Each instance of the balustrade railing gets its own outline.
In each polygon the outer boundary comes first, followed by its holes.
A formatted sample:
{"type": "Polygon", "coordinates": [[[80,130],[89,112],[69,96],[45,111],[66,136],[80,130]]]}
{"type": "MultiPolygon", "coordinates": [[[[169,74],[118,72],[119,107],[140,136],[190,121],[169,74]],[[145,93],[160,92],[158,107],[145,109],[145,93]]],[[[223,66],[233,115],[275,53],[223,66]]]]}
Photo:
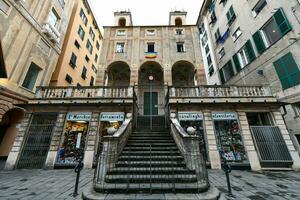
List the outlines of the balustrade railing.
{"type": "Polygon", "coordinates": [[[95,86],[91,87],[37,87],[35,98],[40,99],[74,99],[103,98],[133,98],[133,87],[129,86],[130,87],[112,87],[98,86],[95,86]]]}
{"type": "Polygon", "coordinates": [[[217,86],[203,85],[203,86],[181,87],[171,87],[169,93],[169,97],[172,98],[182,98],[209,97],[262,97],[273,97],[271,90],[268,86],[217,86]]]}

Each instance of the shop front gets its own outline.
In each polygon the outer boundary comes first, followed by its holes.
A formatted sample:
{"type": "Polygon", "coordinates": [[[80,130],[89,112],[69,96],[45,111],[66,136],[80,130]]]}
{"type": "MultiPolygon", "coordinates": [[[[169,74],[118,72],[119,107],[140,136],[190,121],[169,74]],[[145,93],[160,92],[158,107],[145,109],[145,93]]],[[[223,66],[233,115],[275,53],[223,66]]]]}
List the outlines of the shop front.
{"type": "Polygon", "coordinates": [[[63,133],[61,144],[58,151],[57,155],[57,159],[54,167],[74,167],[76,164],[78,159],[84,159],[84,153],[86,145],[87,137],[88,133],[89,125],[92,115],[89,111],[85,113],[68,113],[66,117],[66,121],[63,133]]]}

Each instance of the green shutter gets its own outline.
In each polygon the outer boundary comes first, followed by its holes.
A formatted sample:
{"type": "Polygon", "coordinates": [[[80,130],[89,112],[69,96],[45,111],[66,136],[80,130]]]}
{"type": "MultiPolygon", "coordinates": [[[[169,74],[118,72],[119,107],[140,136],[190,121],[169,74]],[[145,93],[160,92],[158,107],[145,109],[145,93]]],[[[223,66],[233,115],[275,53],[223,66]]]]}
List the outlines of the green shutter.
{"type": "Polygon", "coordinates": [[[241,71],[241,67],[240,62],[238,58],[238,56],[236,53],[233,57],[234,65],[235,63],[235,68],[237,72],[241,71]]]}
{"type": "Polygon", "coordinates": [[[258,31],[253,35],[253,39],[257,49],[260,54],[262,54],[266,49],[266,47],[261,35],[260,30],[258,31]]]}
{"type": "Polygon", "coordinates": [[[246,47],[249,60],[249,64],[251,62],[256,58],[255,53],[253,49],[253,47],[250,40],[248,40],[245,45],[245,47],[246,47]]]}
{"type": "Polygon", "coordinates": [[[293,57],[291,53],[289,51],[289,53],[285,55],[273,63],[275,67],[275,69],[280,80],[283,90],[287,89],[296,85],[299,85],[300,83],[300,71],[298,66],[293,57]]]}
{"type": "Polygon", "coordinates": [[[283,10],[282,9],[281,7],[274,15],[274,18],[279,30],[280,30],[282,36],[284,35],[292,29],[291,25],[290,24],[287,19],[286,15],[285,15],[283,10]]]}

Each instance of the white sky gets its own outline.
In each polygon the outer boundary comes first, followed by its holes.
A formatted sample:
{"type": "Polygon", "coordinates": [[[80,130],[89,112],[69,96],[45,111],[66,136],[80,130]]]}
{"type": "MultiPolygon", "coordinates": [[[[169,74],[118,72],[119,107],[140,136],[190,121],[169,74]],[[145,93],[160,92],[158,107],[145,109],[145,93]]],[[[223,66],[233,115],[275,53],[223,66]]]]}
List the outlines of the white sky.
{"type": "Polygon", "coordinates": [[[196,22],[203,0],[90,0],[97,19],[100,26],[110,25],[114,25],[114,19],[113,12],[118,11],[126,10],[130,10],[132,14],[133,25],[168,25],[169,13],[172,10],[183,10],[187,11],[187,24],[196,24],[196,22]]]}

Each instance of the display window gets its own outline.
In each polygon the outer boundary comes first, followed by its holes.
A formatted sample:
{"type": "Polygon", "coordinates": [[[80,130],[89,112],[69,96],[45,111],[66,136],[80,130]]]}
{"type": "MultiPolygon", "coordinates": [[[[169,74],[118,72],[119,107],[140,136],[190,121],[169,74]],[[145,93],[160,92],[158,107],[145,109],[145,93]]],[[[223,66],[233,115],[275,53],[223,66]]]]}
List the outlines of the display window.
{"type": "Polygon", "coordinates": [[[213,113],[213,117],[215,130],[217,141],[218,146],[223,156],[221,158],[222,160],[226,159],[226,161],[237,162],[242,162],[248,159],[247,158],[247,157],[243,143],[241,132],[236,113],[213,113]]]}
{"type": "Polygon", "coordinates": [[[199,145],[200,151],[205,161],[208,161],[208,156],[207,152],[205,135],[204,134],[203,117],[202,113],[198,112],[179,112],[178,114],[178,118],[181,126],[185,131],[186,133],[188,127],[192,127],[196,130],[195,134],[198,135],[200,140],[199,145]]]}

